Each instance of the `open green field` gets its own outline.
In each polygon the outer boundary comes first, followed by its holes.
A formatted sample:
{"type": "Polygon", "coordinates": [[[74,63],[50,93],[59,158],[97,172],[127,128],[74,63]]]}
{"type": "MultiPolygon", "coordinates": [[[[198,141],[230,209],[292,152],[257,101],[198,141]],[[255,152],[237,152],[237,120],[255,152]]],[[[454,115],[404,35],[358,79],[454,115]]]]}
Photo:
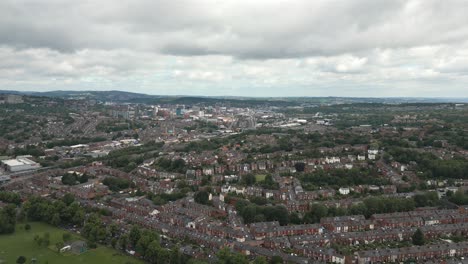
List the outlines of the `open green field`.
{"type": "MultiPolygon", "coordinates": [[[[18,256],[22,255],[26,257],[28,264],[32,258],[36,258],[36,264],[84,264],[82,263],[91,264],[137,264],[144,263],[139,260],[123,254],[113,249],[101,246],[95,249],[91,249],[79,255],[75,255],[69,252],[64,255],[58,253],[50,248],[55,248],[56,243],[62,241],[62,235],[67,231],[42,223],[30,223],[32,229],[28,231],[24,231],[24,224],[17,224],[15,234],[5,235],[0,235],[0,263],[10,263],[15,264],[18,256]],[[39,246],[34,240],[35,235],[41,236],[47,232],[50,234],[50,244],[49,248],[39,246]]],[[[72,234],[72,241],[81,239],[78,235],[72,234]]]]}
{"type": "Polygon", "coordinates": [[[261,182],[265,180],[266,176],[267,175],[262,174],[259,174],[255,175],[256,182],[261,182]]]}

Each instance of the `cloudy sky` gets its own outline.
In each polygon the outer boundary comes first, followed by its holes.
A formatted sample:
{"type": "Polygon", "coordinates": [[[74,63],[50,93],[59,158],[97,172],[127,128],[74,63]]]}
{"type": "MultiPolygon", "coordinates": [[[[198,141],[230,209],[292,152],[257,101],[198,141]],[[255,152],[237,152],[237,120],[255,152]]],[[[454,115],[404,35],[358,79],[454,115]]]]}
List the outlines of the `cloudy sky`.
{"type": "Polygon", "coordinates": [[[83,0],[75,1],[53,0],[0,0],[0,89],[39,91],[54,90],[123,90],[153,94],[273,96],[395,96],[468,97],[468,0],[336,0],[254,0],[117,0],[83,0]]]}

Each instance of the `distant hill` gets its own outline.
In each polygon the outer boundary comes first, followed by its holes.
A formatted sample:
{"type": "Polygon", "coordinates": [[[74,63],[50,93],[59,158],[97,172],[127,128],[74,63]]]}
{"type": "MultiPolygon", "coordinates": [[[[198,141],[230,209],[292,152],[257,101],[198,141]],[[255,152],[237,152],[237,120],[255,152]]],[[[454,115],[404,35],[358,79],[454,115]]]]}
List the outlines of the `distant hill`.
{"type": "Polygon", "coordinates": [[[7,90],[1,91],[0,89],[0,93],[5,94],[20,94],[37,96],[52,97],[56,97],[66,99],[93,99],[103,101],[116,101],[123,102],[138,98],[143,98],[154,97],[149,95],[122,91],[65,91],[57,90],[59,91],[38,92],[34,92],[30,91],[24,92],[7,90]]]}
{"type": "Polygon", "coordinates": [[[284,100],[273,99],[257,98],[238,98],[234,99],[230,98],[214,97],[177,96],[176,96],[167,96],[169,97],[149,98],[137,98],[130,101],[133,103],[158,104],[177,104],[186,105],[203,104],[210,105],[219,104],[228,105],[234,107],[243,107],[262,106],[260,105],[269,106],[295,106],[300,104],[300,102],[292,100],[288,101],[284,100]]]}
{"type": "Polygon", "coordinates": [[[102,101],[107,101],[126,102],[134,99],[141,98],[147,98],[152,96],[144,94],[135,93],[122,91],[52,91],[48,92],[34,92],[29,94],[34,95],[53,97],[58,97],[66,99],[86,99],[90,100],[92,99],[102,101]]]}
{"type": "Polygon", "coordinates": [[[63,90],[43,92],[25,92],[9,90],[0,90],[0,94],[19,94],[60,98],[67,99],[95,100],[100,101],[126,103],[167,104],[211,104],[220,103],[240,107],[257,106],[261,105],[282,107],[315,104],[337,104],[360,103],[382,103],[390,104],[413,103],[468,103],[468,98],[419,98],[411,97],[407,98],[403,97],[385,98],[334,97],[252,97],[230,96],[186,96],[182,95],[176,96],[152,95],[122,91],[63,91],[63,90]]]}
{"type": "Polygon", "coordinates": [[[4,91],[4,93],[15,94],[22,94],[26,95],[50,97],[66,99],[94,100],[110,102],[129,103],[158,104],[185,104],[189,105],[198,104],[207,104],[212,105],[218,103],[226,104],[236,107],[245,107],[262,105],[289,106],[298,105],[298,100],[286,100],[283,98],[266,98],[228,97],[215,97],[193,96],[165,96],[151,95],[121,91],[60,91],[38,92],[30,92],[4,91]]]}
{"type": "Polygon", "coordinates": [[[0,90],[0,94],[17,94],[22,95],[20,94],[25,94],[24,92],[9,90],[0,90]]]}

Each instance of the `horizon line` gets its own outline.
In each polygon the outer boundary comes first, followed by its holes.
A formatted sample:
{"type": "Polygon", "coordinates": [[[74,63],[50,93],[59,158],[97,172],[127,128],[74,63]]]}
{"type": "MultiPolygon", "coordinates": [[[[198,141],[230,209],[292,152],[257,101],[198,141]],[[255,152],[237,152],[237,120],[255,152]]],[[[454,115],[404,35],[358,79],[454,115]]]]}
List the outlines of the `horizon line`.
{"type": "Polygon", "coordinates": [[[468,97],[455,97],[433,96],[420,97],[414,96],[355,96],[342,96],[330,95],[318,96],[308,95],[286,96],[258,96],[228,95],[198,95],[176,94],[153,94],[138,92],[133,92],[126,90],[57,90],[35,91],[25,91],[19,90],[1,89],[0,87],[0,91],[5,93],[9,92],[26,93],[39,93],[62,92],[123,92],[133,94],[137,94],[149,96],[181,97],[231,97],[254,98],[318,98],[348,98],[377,99],[406,99],[404,98],[413,99],[468,99],[468,97]]]}

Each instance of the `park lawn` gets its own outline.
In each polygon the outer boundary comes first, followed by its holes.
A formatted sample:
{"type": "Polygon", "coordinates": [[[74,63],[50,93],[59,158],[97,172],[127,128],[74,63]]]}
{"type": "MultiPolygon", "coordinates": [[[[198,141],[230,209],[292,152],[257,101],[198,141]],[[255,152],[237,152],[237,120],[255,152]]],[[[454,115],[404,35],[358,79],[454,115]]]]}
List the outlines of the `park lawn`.
{"type": "MultiPolygon", "coordinates": [[[[56,251],[50,248],[55,248],[56,243],[62,241],[62,235],[67,231],[42,223],[35,222],[30,224],[32,229],[28,231],[24,230],[24,224],[17,224],[15,233],[7,235],[0,235],[0,259],[8,263],[16,264],[16,259],[21,255],[25,256],[28,264],[32,258],[36,258],[36,264],[80,264],[84,263],[95,264],[140,264],[144,262],[134,258],[123,254],[113,249],[103,246],[99,246],[95,249],[91,249],[79,255],[76,255],[69,252],[64,254],[60,254],[56,251]],[[50,235],[50,244],[49,248],[38,246],[34,239],[35,234],[41,236],[48,231],[50,235]]],[[[85,240],[76,234],[72,234],[72,241],[85,240]]]]}
{"type": "Polygon", "coordinates": [[[257,174],[256,176],[255,174],[255,179],[257,183],[260,182],[264,181],[266,177],[266,175],[262,174],[257,174]]]}

